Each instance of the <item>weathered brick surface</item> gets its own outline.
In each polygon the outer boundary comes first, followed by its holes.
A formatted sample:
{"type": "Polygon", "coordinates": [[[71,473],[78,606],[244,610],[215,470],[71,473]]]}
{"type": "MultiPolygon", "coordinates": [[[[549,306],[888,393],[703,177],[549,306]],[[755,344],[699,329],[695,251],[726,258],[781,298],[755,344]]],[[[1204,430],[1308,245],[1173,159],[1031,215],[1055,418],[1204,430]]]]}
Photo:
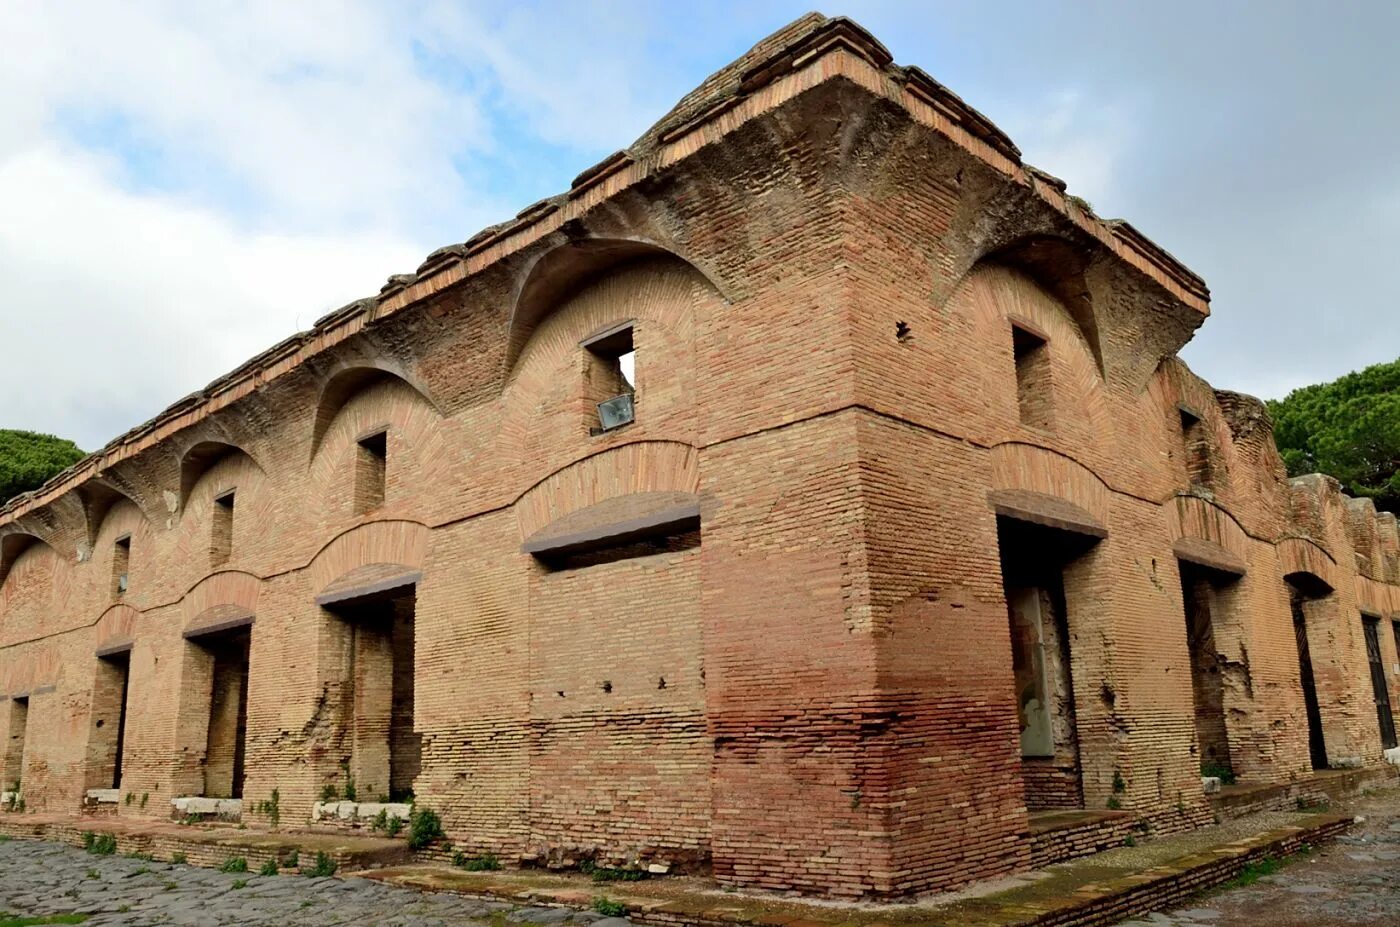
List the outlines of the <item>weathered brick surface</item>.
{"type": "MultiPolygon", "coordinates": [[[[853,24],[807,16],[719,75],[623,155],[584,175],[574,189],[431,259],[124,436],[47,487],[0,508],[0,781],[21,781],[26,809],[72,812],[113,773],[112,690],[99,650],[131,644],[119,816],[163,818],[176,795],[231,793],[237,719],[245,711],[243,818],[266,823],[275,789],[281,827],[304,825],[322,790],[414,791],[464,852],[493,852],[510,862],[705,865],[726,883],[857,896],[943,889],[1022,868],[1056,853],[1032,836],[1031,811],[1051,807],[1119,808],[1157,831],[1197,825],[1213,814],[1200,785],[1202,730],[1246,783],[1299,783],[1313,772],[1289,587],[1301,588],[1327,762],[1381,766],[1381,743],[1360,615],[1400,620],[1400,544],[1395,521],[1321,477],[1286,480],[1261,404],[1205,385],[1174,356],[1209,311],[1203,283],[1125,224],[1103,222],[1020,158],[1003,135],[919,71],[894,68],[880,45],[853,24]],[[1015,582],[1062,593],[1067,679],[1059,679],[1054,763],[1023,762],[1006,588],[1015,582]],[[524,553],[521,544],[652,512],[658,500],[697,504],[702,527],[553,560],[524,553]],[[636,422],[592,435],[606,374],[581,341],[625,321],[634,325],[636,422]],[[251,618],[246,710],[237,705],[238,672],[216,674],[208,633],[251,618]],[[1180,559],[1209,609],[1212,653],[1191,653],[1180,559]],[[372,633],[360,609],[393,601],[398,633],[372,633]],[[1044,341],[1018,373],[1013,325],[1044,341]],[[367,447],[384,434],[383,482],[367,447]],[[1198,725],[1197,703],[1223,711],[1198,725]]],[[[1380,635],[1392,705],[1400,705],[1396,634],[1380,635]]]]}

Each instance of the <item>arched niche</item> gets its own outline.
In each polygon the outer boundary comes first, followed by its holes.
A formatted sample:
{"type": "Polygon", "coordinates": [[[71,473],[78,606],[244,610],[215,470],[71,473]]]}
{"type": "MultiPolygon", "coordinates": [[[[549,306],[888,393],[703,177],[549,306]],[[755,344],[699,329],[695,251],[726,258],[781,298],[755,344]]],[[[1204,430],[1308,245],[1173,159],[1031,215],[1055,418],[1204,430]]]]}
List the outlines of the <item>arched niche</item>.
{"type": "Polygon", "coordinates": [[[609,273],[631,263],[648,259],[671,258],[686,264],[698,273],[718,292],[713,280],[688,261],[667,249],[650,242],[622,239],[586,239],[565,244],[544,253],[533,263],[520,281],[508,325],[506,373],[513,369],[525,346],[541,321],[572,294],[609,273]]]}
{"type": "Polygon", "coordinates": [[[383,383],[398,382],[414,393],[428,406],[440,414],[440,409],[422,386],[416,383],[403,371],[375,363],[360,363],[339,369],[326,379],[317,402],[311,446],[311,460],[315,459],[328,431],[343,408],[357,395],[383,383]]]}
{"type": "Polygon", "coordinates": [[[242,448],[232,444],[216,441],[202,441],[189,447],[181,457],[179,502],[181,511],[185,509],[192,491],[202,477],[217,465],[227,459],[237,456],[245,457],[260,471],[264,470],[256,460],[242,448]]]}
{"type": "Polygon", "coordinates": [[[1104,376],[1104,365],[1098,325],[1086,276],[1091,254],[1089,250],[1057,236],[1038,234],[1021,238],[984,257],[981,263],[1006,266],[1026,275],[1062,303],[1077,325],[1095,360],[1100,376],[1104,376]]]}
{"type": "Polygon", "coordinates": [[[16,532],[0,536],[0,589],[3,589],[11,570],[22,554],[36,545],[41,545],[52,550],[47,543],[36,535],[16,532]]]}
{"type": "Polygon", "coordinates": [[[86,522],[86,542],[91,549],[97,542],[98,534],[112,509],[120,504],[127,503],[141,512],[139,504],[125,492],[108,482],[98,478],[87,481],[76,488],[76,492],[82,504],[86,522]]]}

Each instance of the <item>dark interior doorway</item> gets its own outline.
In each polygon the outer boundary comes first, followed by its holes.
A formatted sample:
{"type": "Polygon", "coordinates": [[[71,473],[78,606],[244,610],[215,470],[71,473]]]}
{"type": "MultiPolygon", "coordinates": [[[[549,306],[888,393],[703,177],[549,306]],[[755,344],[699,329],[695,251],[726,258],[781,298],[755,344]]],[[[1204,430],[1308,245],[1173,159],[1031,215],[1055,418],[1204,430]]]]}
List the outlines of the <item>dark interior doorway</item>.
{"type": "Polygon", "coordinates": [[[1064,568],[1090,549],[1097,539],[1007,517],[998,517],[998,539],[1012,645],[1012,661],[1020,726],[1020,747],[1027,808],[1032,811],[1082,808],[1084,803],[1071,660],[1070,616],[1065,593],[1064,568]]]}
{"type": "Polygon", "coordinates": [[[251,628],[246,626],[199,637],[196,642],[212,659],[208,733],[206,742],[204,796],[219,798],[241,798],[243,791],[247,719],[247,701],[251,628]]]}
{"type": "Polygon", "coordinates": [[[373,801],[384,798],[394,801],[408,800],[421,767],[421,740],[414,728],[415,616],[415,592],[412,586],[395,590],[393,595],[348,600],[329,606],[349,636],[347,676],[349,745],[348,770],[360,800],[373,801]]]}
{"type": "Polygon", "coordinates": [[[95,751],[90,756],[97,768],[90,775],[89,781],[102,788],[120,788],[126,743],[127,706],[130,676],[130,650],[99,656],[93,695],[94,735],[95,751]]]}
{"type": "Polygon", "coordinates": [[[1363,616],[1363,621],[1367,653],[1375,705],[1377,713],[1382,745],[1384,749],[1394,748],[1397,744],[1396,730],[1389,695],[1385,669],[1380,647],[1380,618],[1371,616],[1363,616]]]}
{"type": "Polygon", "coordinates": [[[1181,560],[1179,566],[1191,667],[1195,731],[1202,775],[1218,777],[1227,782],[1233,781],[1235,774],[1227,726],[1225,700],[1226,678],[1224,663],[1216,641],[1215,622],[1218,610],[1217,587],[1224,582],[1220,574],[1181,560]]]}
{"type": "Polygon", "coordinates": [[[1316,684],[1313,668],[1307,623],[1308,605],[1330,593],[1329,589],[1317,582],[1311,582],[1305,574],[1297,574],[1289,578],[1291,607],[1300,668],[1300,681],[1303,694],[1308,731],[1310,761],[1313,769],[1322,770],[1329,767],[1316,684]]]}

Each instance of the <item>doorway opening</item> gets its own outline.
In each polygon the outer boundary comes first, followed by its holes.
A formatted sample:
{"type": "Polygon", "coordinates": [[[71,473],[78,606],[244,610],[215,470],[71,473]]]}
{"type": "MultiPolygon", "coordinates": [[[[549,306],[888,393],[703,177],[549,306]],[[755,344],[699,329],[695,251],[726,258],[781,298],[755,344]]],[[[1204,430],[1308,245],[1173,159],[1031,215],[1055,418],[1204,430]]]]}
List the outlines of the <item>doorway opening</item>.
{"type": "Polygon", "coordinates": [[[1196,740],[1200,753],[1201,775],[1219,778],[1227,784],[1233,782],[1236,774],[1232,757],[1226,718],[1226,668],[1216,640],[1216,617],[1221,610],[1220,596],[1224,588],[1237,577],[1222,579],[1220,574],[1188,562],[1178,561],[1190,658],[1196,740]]]}
{"type": "Polygon", "coordinates": [[[202,747],[202,781],[194,793],[203,797],[237,799],[243,797],[251,627],[251,617],[236,624],[188,637],[189,652],[185,683],[185,698],[202,716],[204,723],[191,731],[191,747],[202,747]]]}
{"type": "Polygon", "coordinates": [[[1020,746],[1026,805],[1029,811],[1076,809],[1084,807],[1082,776],[1072,675],[1070,617],[1065,594],[1065,568],[1084,554],[1098,539],[1002,516],[998,518],[998,533],[1005,598],[1007,602],[1012,644],[1012,661],[1020,726],[1020,746]]]}
{"type": "Polygon", "coordinates": [[[415,615],[415,586],[394,588],[390,594],[344,600],[328,606],[344,636],[346,659],[344,681],[348,696],[346,772],[359,800],[374,801],[386,796],[390,801],[409,801],[421,766],[421,739],[414,729],[415,615]]]}
{"type": "Polygon", "coordinates": [[[28,697],[15,697],[10,700],[9,707],[10,712],[8,729],[9,733],[5,746],[3,779],[0,783],[0,790],[17,793],[21,790],[24,766],[29,702],[28,697]]]}
{"type": "Polygon", "coordinates": [[[99,656],[93,693],[93,721],[91,763],[89,778],[89,788],[120,789],[126,740],[127,706],[130,672],[130,650],[99,656]]]}
{"type": "Polygon", "coordinates": [[[1363,616],[1363,621],[1367,653],[1374,698],[1383,749],[1390,749],[1397,746],[1396,730],[1389,695],[1384,664],[1381,654],[1380,643],[1380,618],[1372,616],[1363,616]]]}
{"type": "Polygon", "coordinates": [[[1307,614],[1332,591],[1324,584],[1307,574],[1299,573],[1288,577],[1291,607],[1300,668],[1300,682],[1303,694],[1307,722],[1310,762],[1314,770],[1328,769],[1328,760],[1309,639],[1307,614]]]}

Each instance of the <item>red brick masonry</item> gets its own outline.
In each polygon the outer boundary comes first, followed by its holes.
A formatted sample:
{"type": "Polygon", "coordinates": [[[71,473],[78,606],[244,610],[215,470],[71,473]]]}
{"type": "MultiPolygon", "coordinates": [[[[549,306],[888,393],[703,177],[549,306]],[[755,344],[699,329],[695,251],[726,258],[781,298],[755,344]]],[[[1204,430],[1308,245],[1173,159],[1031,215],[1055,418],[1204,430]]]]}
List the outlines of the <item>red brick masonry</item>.
{"type": "Polygon", "coordinates": [[[631,147],[581,175],[570,190],[429,259],[126,434],[0,515],[0,783],[27,812],[77,812],[88,790],[118,787],[118,817],[167,819],[176,796],[241,797],[243,821],[301,827],[323,793],[369,801],[414,793],[460,851],[520,863],[708,867],[724,883],[857,897],[948,889],[1057,855],[1033,836],[1032,813],[1052,809],[1118,810],[1159,833],[1211,820],[1202,770],[1256,784],[1289,784],[1320,766],[1378,768],[1399,686],[1400,548],[1396,520],[1319,476],[1287,480],[1260,402],[1206,385],[1175,357],[1209,312],[1205,283],[1124,222],[1099,219],[1058,180],[1026,164],[1001,131],[918,68],[901,67],[857,24],[809,14],[710,78],[631,147]],[[601,432],[596,403],[631,390],[636,421],[601,432]],[[631,388],[617,357],[636,349],[631,388]]]}

